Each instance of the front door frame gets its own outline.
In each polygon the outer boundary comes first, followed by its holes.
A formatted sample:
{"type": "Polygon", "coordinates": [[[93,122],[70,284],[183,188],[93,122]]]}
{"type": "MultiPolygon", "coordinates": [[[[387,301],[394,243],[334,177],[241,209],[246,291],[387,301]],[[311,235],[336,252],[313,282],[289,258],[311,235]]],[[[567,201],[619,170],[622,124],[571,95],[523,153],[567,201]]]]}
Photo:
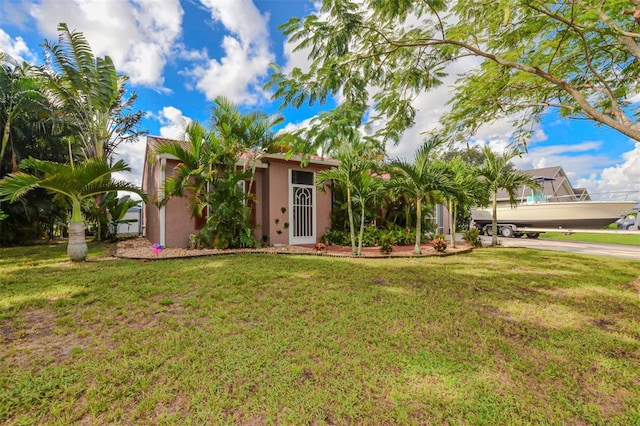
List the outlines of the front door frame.
{"type": "MultiPolygon", "coordinates": [[[[316,194],[316,189],[314,185],[296,184],[292,184],[292,174],[293,170],[289,168],[288,173],[289,212],[289,244],[293,245],[304,244],[315,244],[317,232],[316,227],[317,201],[316,194]],[[296,228],[296,224],[294,220],[294,191],[298,188],[302,188],[309,189],[311,194],[311,202],[312,218],[311,229],[312,235],[308,236],[294,236],[294,231],[296,228]]],[[[295,170],[312,174],[314,183],[315,181],[315,172],[304,170],[295,170]]]]}

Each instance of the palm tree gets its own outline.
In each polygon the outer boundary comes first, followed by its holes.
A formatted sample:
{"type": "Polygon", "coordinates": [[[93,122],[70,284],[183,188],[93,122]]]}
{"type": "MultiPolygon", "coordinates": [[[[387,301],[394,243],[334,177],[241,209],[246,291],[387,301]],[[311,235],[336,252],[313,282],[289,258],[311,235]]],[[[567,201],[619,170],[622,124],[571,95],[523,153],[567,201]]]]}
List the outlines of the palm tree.
{"type": "Polygon", "coordinates": [[[453,192],[444,194],[448,203],[447,207],[450,215],[450,233],[451,247],[455,248],[455,237],[457,221],[457,215],[460,207],[467,206],[474,203],[476,199],[476,194],[480,192],[480,182],[477,177],[477,168],[469,166],[460,156],[456,156],[446,164],[451,173],[451,181],[453,192]]]}
{"type": "Polygon", "coordinates": [[[41,89],[41,80],[34,76],[30,66],[27,63],[19,64],[10,56],[0,52],[0,90],[1,118],[4,122],[2,140],[0,147],[0,161],[3,157],[6,149],[9,143],[11,143],[12,151],[11,162],[14,173],[18,168],[15,152],[11,138],[11,128],[15,119],[29,111],[36,110],[44,110],[45,99],[41,89]]]}
{"type": "Polygon", "coordinates": [[[251,175],[249,184],[246,190],[247,194],[251,193],[255,175],[255,170],[258,163],[275,143],[286,137],[286,133],[276,135],[274,128],[284,122],[284,117],[278,114],[268,115],[261,111],[253,111],[246,113],[241,112],[239,108],[225,97],[217,97],[214,101],[211,117],[212,129],[222,141],[231,157],[230,161],[236,161],[240,158],[232,158],[242,156],[246,156],[243,168],[246,172],[250,169],[251,175]]]}
{"type": "MultiPolygon", "coordinates": [[[[137,127],[143,115],[141,111],[132,112],[131,107],[138,96],[134,94],[127,98],[125,87],[128,77],[118,74],[110,56],[95,57],[88,42],[82,33],[69,30],[66,24],[62,23],[58,27],[59,35],[57,44],[46,41],[43,45],[48,65],[40,70],[40,74],[45,81],[45,92],[53,106],[61,111],[66,122],[74,127],[81,142],[81,148],[84,158],[110,157],[119,143],[136,138],[145,132],[138,131],[137,127]]],[[[74,160],[70,151],[70,162],[74,160]]]]}
{"type": "Polygon", "coordinates": [[[524,186],[534,189],[539,187],[533,177],[519,170],[513,169],[509,162],[513,158],[522,154],[517,147],[505,151],[502,155],[497,155],[486,145],[482,151],[485,158],[485,162],[479,172],[479,176],[484,180],[490,194],[493,209],[492,216],[492,245],[498,245],[497,230],[497,194],[500,189],[506,190],[509,196],[509,200],[512,206],[516,203],[516,191],[519,187],[524,186]]]}
{"type": "Polygon", "coordinates": [[[404,194],[413,200],[416,204],[416,236],[414,254],[421,254],[422,220],[422,204],[428,197],[433,196],[436,191],[447,192],[452,192],[452,185],[445,166],[439,162],[435,161],[436,150],[445,142],[438,137],[434,136],[427,140],[417,151],[412,163],[401,160],[395,160],[389,164],[392,176],[387,185],[390,190],[397,194],[404,194]]]}
{"type": "Polygon", "coordinates": [[[353,190],[352,201],[360,207],[360,221],[358,238],[357,253],[358,257],[362,254],[363,234],[364,234],[366,213],[368,205],[378,205],[379,201],[383,194],[383,187],[382,178],[376,175],[372,174],[372,171],[367,172],[363,172],[356,177],[353,186],[353,190]]]}
{"type": "MultiPolygon", "coordinates": [[[[332,181],[336,184],[342,185],[346,192],[352,254],[357,255],[359,254],[356,248],[355,231],[355,227],[353,213],[353,199],[354,191],[360,177],[365,174],[370,174],[376,165],[375,161],[368,155],[367,157],[366,144],[361,144],[357,141],[351,142],[347,141],[343,141],[334,156],[341,162],[338,166],[319,172],[316,177],[316,185],[320,190],[325,190],[325,183],[332,181]]],[[[360,199],[364,204],[364,198],[360,199]]]]}
{"type": "MultiPolygon", "coordinates": [[[[175,196],[186,197],[192,217],[201,217],[207,204],[206,197],[207,192],[212,186],[217,174],[217,166],[223,153],[223,148],[220,141],[214,133],[206,129],[197,120],[189,122],[185,130],[184,141],[165,140],[154,148],[155,155],[168,154],[177,158],[179,163],[174,170],[174,175],[168,178],[165,183],[165,192],[168,197],[175,196]]],[[[166,199],[159,201],[166,203],[166,199]]]]}
{"type": "Polygon", "coordinates": [[[136,193],[145,198],[144,193],[137,187],[129,182],[114,180],[111,176],[113,172],[131,171],[125,162],[121,160],[112,165],[104,158],[89,159],[76,164],[68,163],[63,164],[30,158],[21,161],[20,166],[21,170],[31,170],[39,174],[33,174],[22,171],[10,174],[0,181],[0,197],[4,200],[15,202],[28,192],[36,188],[42,188],[71,203],[72,216],[71,217],[69,242],[67,253],[72,261],[85,261],[88,251],[85,236],[85,226],[83,220],[81,206],[83,200],[101,194],[112,191],[127,191],[136,193]]]}

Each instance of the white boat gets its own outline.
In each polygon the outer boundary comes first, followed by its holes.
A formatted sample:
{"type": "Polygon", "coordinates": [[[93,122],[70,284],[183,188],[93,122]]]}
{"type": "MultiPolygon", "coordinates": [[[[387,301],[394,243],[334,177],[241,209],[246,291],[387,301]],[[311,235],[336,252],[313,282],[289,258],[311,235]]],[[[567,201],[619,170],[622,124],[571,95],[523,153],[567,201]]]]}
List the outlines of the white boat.
{"type": "MultiPolygon", "coordinates": [[[[553,202],[542,201],[529,203],[525,202],[512,207],[508,205],[497,206],[497,215],[498,223],[515,225],[520,228],[548,228],[579,229],[597,229],[609,225],[630,211],[637,205],[637,201],[583,201],[553,202]]],[[[481,228],[492,223],[492,208],[490,207],[471,209],[471,216],[477,227],[481,228]]]]}
{"type": "MultiPolygon", "coordinates": [[[[498,224],[513,225],[519,228],[531,228],[596,229],[604,227],[614,222],[632,210],[639,203],[635,201],[619,200],[592,201],[585,189],[572,188],[565,177],[561,183],[565,185],[565,192],[561,194],[559,185],[554,185],[555,177],[537,176],[533,178],[540,184],[540,190],[534,191],[523,188],[519,203],[513,206],[507,203],[500,203],[497,208],[498,224]],[[531,194],[526,197],[525,192],[531,194]]],[[[471,209],[471,216],[477,227],[481,229],[485,226],[492,223],[492,206],[471,209]]]]}

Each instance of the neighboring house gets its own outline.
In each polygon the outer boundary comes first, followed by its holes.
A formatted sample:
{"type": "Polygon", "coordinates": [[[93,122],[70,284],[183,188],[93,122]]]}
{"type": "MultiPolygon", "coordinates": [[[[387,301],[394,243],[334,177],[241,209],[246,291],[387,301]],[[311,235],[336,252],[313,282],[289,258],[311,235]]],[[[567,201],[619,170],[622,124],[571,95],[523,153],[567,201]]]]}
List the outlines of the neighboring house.
{"type": "Polygon", "coordinates": [[[126,223],[119,223],[117,226],[117,234],[120,235],[133,234],[140,235],[142,232],[142,226],[141,222],[142,216],[142,207],[130,207],[123,218],[123,220],[129,220],[132,222],[126,223]]]}
{"type": "MultiPolygon", "coordinates": [[[[586,201],[591,200],[590,196],[585,188],[574,188],[571,184],[566,174],[561,166],[525,170],[523,172],[535,178],[541,185],[541,189],[536,196],[529,188],[523,187],[519,188],[516,192],[516,199],[517,203],[524,202],[540,201],[535,198],[544,195],[548,201],[572,201],[581,200],[586,201]]],[[[498,204],[504,204],[509,203],[509,198],[506,191],[500,190],[498,193],[498,204]]]]}
{"type": "MultiPolygon", "coordinates": [[[[328,189],[324,192],[316,189],[314,184],[316,173],[339,164],[336,160],[312,157],[306,167],[301,166],[301,157],[294,157],[287,160],[284,154],[265,154],[256,169],[252,192],[256,196],[252,216],[255,226],[254,236],[260,241],[266,241],[271,245],[313,244],[319,241],[319,237],[330,229],[330,214],[332,206],[332,192],[328,189]]],[[[153,243],[158,243],[166,247],[188,247],[189,234],[197,234],[204,224],[206,218],[194,218],[190,216],[186,199],[174,196],[161,208],[155,203],[164,198],[164,183],[166,178],[171,177],[175,168],[180,163],[175,157],[164,155],[156,156],[153,149],[163,138],[148,136],[142,181],[142,188],[149,196],[149,202],[143,205],[143,234],[153,243]]]]}

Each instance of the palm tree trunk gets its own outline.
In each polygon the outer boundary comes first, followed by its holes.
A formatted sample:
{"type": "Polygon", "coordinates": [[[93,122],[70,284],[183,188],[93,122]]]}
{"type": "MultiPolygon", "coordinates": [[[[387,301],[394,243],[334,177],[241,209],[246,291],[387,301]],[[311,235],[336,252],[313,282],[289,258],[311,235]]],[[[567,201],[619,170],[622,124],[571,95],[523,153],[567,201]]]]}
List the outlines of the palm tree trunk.
{"type": "Polygon", "coordinates": [[[453,248],[457,247],[455,245],[456,221],[456,204],[452,201],[454,200],[450,199],[449,202],[450,225],[450,233],[451,247],[453,248]]]}
{"type": "Polygon", "coordinates": [[[362,253],[362,247],[363,235],[365,223],[365,209],[363,204],[361,207],[361,212],[360,225],[358,243],[357,255],[360,256],[362,253]]]}
{"type": "Polygon", "coordinates": [[[492,220],[492,245],[497,247],[498,243],[497,230],[498,230],[497,221],[497,192],[492,193],[492,205],[493,209],[492,220]]]}
{"type": "Polygon", "coordinates": [[[85,238],[85,228],[81,213],[80,200],[73,200],[72,207],[72,215],[69,232],[69,239],[67,253],[69,257],[72,261],[84,261],[86,258],[88,253],[88,249],[85,238]]]}
{"type": "Polygon", "coordinates": [[[422,220],[421,207],[422,196],[420,194],[417,199],[416,206],[416,234],[415,245],[413,253],[418,255],[421,254],[421,224],[422,220]]]}
{"type": "Polygon", "coordinates": [[[350,229],[350,235],[352,250],[352,255],[357,255],[355,239],[354,223],[352,205],[351,194],[351,190],[348,184],[347,186],[347,201],[348,213],[350,229]]]}

